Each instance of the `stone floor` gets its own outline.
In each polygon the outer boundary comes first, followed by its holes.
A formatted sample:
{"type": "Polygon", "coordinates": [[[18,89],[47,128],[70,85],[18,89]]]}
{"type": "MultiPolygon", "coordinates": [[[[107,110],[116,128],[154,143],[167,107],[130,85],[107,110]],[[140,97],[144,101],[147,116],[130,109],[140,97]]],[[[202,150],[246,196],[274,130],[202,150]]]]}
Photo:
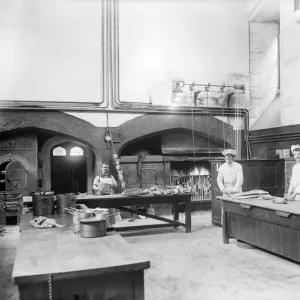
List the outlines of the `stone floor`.
{"type": "MultiPolygon", "coordinates": [[[[234,239],[230,240],[230,245],[222,244],[221,228],[211,225],[211,215],[209,211],[192,215],[193,232],[187,235],[182,228],[175,229],[169,228],[121,233],[125,238],[137,249],[150,258],[151,266],[145,273],[145,300],[209,300],[238,299],[277,300],[281,299],[290,300],[300,299],[300,265],[264,251],[255,248],[249,249],[241,248],[234,239]]],[[[0,299],[18,299],[18,293],[16,287],[11,284],[11,276],[19,235],[17,226],[7,226],[5,235],[0,237],[0,299]]],[[[143,222],[143,220],[137,220],[134,222],[143,222]]],[[[183,214],[179,218],[184,219],[183,214]]]]}

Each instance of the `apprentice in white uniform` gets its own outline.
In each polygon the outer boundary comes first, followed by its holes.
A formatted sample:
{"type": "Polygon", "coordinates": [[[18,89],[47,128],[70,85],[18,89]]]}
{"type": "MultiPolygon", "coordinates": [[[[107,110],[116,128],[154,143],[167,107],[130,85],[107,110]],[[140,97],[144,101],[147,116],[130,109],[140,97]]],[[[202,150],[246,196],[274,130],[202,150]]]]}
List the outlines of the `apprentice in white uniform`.
{"type": "Polygon", "coordinates": [[[242,166],[238,163],[234,161],[234,156],[236,155],[236,151],[232,149],[227,149],[222,152],[225,158],[225,163],[220,166],[219,169],[217,179],[217,183],[223,195],[229,195],[242,192],[243,176],[243,171],[242,166]]]}
{"type": "Polygon", "coordinates": [[[292,175],[289,187],[288,192],[285,196],[285,198],[289,201],[296,200],[300,200],[300,146],[298,143],[297,145],[293,145],[291,146],[291,150],[293,154],[296,161],[296,163],[293,167],[292,171],[292,175]]]}
{"type": "Polygon", "coordinates": [[[110,193],[113,193],[115,188],[117,187],[117,183],[115,179],[112,175],[109,174],[109,166],[108,162],[103,162],[102,164],[101,173],[94,178],[93,185],[93,189],[96,190],[100,190],[100,192],[108,186],[110,187],[112,192],[110,193]]]}

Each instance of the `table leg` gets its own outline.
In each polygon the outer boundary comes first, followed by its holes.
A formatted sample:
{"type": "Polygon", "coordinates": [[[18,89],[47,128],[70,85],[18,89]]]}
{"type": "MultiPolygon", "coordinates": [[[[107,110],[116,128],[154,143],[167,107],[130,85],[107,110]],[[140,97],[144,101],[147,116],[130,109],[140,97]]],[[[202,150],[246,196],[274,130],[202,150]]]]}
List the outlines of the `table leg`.
{"type": "Polygon", "coordinates": [[[228,223],[226,211],[223,208],[222,213],[222,217],[223,223],[222,227],[223,243],[225,244],[229,244],[228,226],[228,223]]]}
{"type": "MultiPolygon", "coordinates": [[[[174,203],[173,206],[174,211],[173,212],[173,219],[174,221],[178,221],[179,219],[179,207],[178,203],[174,203]]],[[[179,226],[175,225],[174,228],[176,228],[179,226]]]]}
{"type": "Polygon", "coordinates": [[[186,233],[192,232],[191,231],[191,198],[188,198],[190,199],[186,201],[185,210],[185,223],[186,233]]]}

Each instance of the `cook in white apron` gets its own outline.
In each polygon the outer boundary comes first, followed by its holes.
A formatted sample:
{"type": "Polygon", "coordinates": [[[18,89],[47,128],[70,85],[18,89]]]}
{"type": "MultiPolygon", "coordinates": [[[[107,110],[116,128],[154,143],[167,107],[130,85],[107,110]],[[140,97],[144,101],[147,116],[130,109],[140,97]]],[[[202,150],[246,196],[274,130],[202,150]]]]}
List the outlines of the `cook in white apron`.
{"type": "MultiPolygon", "coordinates": [[[[243,176],[243,171],[242,166],[238,163],[234,162],[233,158],[236,154],[236,151],[232,149],[228,149],[221,152],[225,157],[225,163],[220,166],[219,169],[217,179],[217,183],[220,189],[224,196],[236,193],[242,192],[243,176]]],[[[223,224],[223,220],[221,216],[221,224],[223,224]]],[[[222,216],[223,214],[223,206],[222,208],[222,216]]]]}
{"type": "MultiPolygon", "coordinates": [[[[109,175],[109,164],[107,163],[103,163],[102,166],[100,175],[96,176],[93,182],[93,189],[101,190],[105,190],[106,188],[105,194],[114,194],[114,190],[117,186],[117,183],[115,179],[112,175],[109,175]],[[111,190],[106,190],[109,189],[111,190]]],[[[109,217],[110,224],[115,224],[115,218],[116,217],[113,216],[109,217]]],[[[115,209],[114,208],[110,208],[109,210],[109,214],[113,214],[115,213],[115,209]]]]}
{"type": "Polygon", "coordinates": [[[300,147],[297,143],[297,145],[293,145],[291,146],[291,150],[293,154],[296,161],[296,163],[294,166],[292,170],[292,175],[288,191],[287,195],[285,195],[286,199],[290,201],[295,200],[300,200],[300,147]]]}

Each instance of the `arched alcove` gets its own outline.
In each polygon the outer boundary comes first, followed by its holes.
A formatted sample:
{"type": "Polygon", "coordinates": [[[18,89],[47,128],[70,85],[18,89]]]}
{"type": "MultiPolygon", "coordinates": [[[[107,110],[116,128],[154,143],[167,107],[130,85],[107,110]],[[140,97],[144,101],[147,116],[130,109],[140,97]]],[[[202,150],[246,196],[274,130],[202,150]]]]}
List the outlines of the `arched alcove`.
{"type": "MultiPolygon", "coordinates": [[[[40,152],[39,155],[40,160],[43,162],[43,176],[44,180],[43,189],[46,190],[51,190],[51,153],[54,148],[59,146],[64,143],[69,142],[75,142],[70,138],[57,136],[52,138],[51,138],[44,143],[40,152]]],[[[92,149],[86,145],[80,144],[80,148],[84,149],[86,157],[86,165],[87,183],[87,187],[86,191],[90,193],[92,188],[92,183],[94,176],[94,159],[95,155],[92,149]]]]}

